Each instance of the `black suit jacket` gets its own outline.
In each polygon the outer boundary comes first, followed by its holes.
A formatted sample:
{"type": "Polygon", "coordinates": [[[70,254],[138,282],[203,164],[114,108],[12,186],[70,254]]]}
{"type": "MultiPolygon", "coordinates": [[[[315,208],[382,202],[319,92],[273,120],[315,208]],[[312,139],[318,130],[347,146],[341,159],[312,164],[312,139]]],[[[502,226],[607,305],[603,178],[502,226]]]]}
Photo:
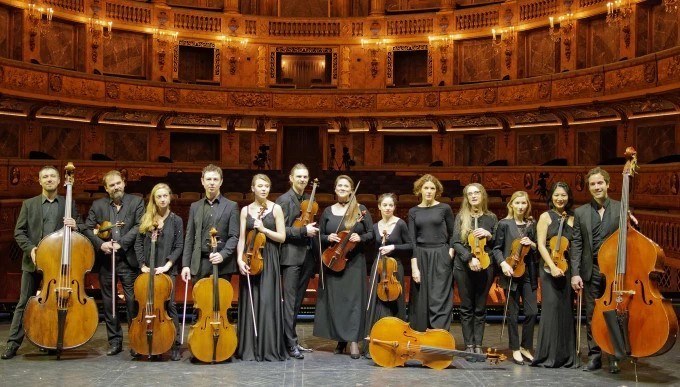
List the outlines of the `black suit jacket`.
{"type": "MultiPolygon", "coordinates": [[[[574,225],[573,238],[569,252],[571,264],[572,276],[580,275],[583,281],[590,281],[592,276],[593,264],[593,252],[591,212],[591,204],[588,203],[577,208],[574,212],[574,225]]],[[[603,241],[618,229],[620,218],[621,202],[609,198],[610,203],[603,216],[603,220],[606,218],[608,225],[603,241]]]]}
{"type": "MultiPolygon", "coordinates": [[[[121,239],[116,241],[121,247],[116,253],[117,258],[125,259],[131,267],[138,268],[138,263],[134,248],[141,218],[144,212],[144,204],[142,198],[134,195],[124,194],[121,201],[122,205],[120,211],[122,217],[125,224],[120,229],[121,239]]],[[[93,244],[98,258],[99,264],[103,264],[104,260],[107,256],[101,251],[101,246],[105,241],[95,235],[93,231],[97,224],[101,224],[104,221],[111,221],[110,214],[111,201],[110,197],[104,197],[93,202],[88,215],[85,225],[85,234],[93,244]]]]}
{"type": "MultiPolygon", "coordinates": [[[[220,194],[215,220],[215,227],[217,230],[217,236],[218,246],[217,251],[225,259],[219,266],[219,275],[228,274],[237,272],[236,255],[236,248],[240,234],[238,205],[234,202],[221,195],[220,194]]],[[[191,204],[190,209],[185,238],[182,262],[182,267],[190,267],[191,275],[196,275],[200,269],[203,220],[202,213],[202,206],[206,199],[203,198],[191,204]]]]}
{"type": "MultiPolygon", "coordinates": [[[[37,246],[43,237],[43,223],[42,204],[44,196],[42,194],[26,200],[22,204],[15,228],[14,236],[17,243],[23,252],[22,263],[22,270],[28,272],[35,272],[35,267],[30,254],[33,248],[37,246]]],[[[66,200],[64,196],[58,195],[58,207],[56,225],[55,231],[63,227],[63,220],[66,200]]],[[[72,200],[72,215],[80,229],[83,225],[82,221],[77,211],[76,203],[72,200]]]]}
{"type": "MultiPolygon", "coordinates": [[[[303,264],[310,249],[310,242],[306,232],[306,227],[293,227],[295,220],[299,217],[301,205],[294,191],[291,189],[277,198],[276,203],[280,205],[284,213],[286,237],[285,242],[281,245],[280,258],[280,265],[285,266],[298,266],[303,264]]],[[[309,200],[309,194],[303,194],[303,200],[309,200]]]]}

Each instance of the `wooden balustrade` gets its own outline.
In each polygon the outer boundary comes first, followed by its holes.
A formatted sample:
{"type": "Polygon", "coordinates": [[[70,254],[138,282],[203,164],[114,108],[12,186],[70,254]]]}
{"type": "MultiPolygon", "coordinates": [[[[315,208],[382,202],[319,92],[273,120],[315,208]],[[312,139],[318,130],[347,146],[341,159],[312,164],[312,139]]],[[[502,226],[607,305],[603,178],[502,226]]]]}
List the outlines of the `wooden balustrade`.
{"type": "Polygon", "coordinates": [[[150,24],[152,20],[152,9],[150,5],[143,4],[133,5],[126,3],[117,3],[107,2],[105,9],[106,19],[118,21],[125,23],[142,24],[150,24]]]}
{"type": "Polygon", "coordinates": [[[499,25],[499,9],[498,5],[493,7],[485,7],[482,9],[477,9],[465,10],[455,14],[455,27],[456,31],[464,31],[475,30],[485,28],[491,28],[499,25]]]}
{"type": "Polygon", "coordinates": [[[85,9],[84,4],[84,0],[44,0],[44,4],[48,5],[52,7],[74,12],[84,12],[85,9]]]}
{"type": "Polygon", "coordinates": [[[291,37],[339,37],[341,32],[340,21],[317,22],[311,21],[291,21],[277,20],[277,21],[268,21],[268,32],[270,36],[291,37]]]}
{"type": "Polygon", "coordinates": [[[431,34],[433,31],[434,22],[432,16],[426,17],[419,17],[415,18],[402,16],[398,18],[391,18],[387,19],[386,30],[387,28],[386,34],[389,36],[401,36],[420,35],[431,34]]]}
{"type": "Polygon", "coordinates": [[[556,15],[558,8],[557,0],[535,0],[531,1],[523,2],[519,4],[519,18],[520,22],[528,22],[537,19],[547,19],[548,17],[556,15]]]}
{"type": "Polygon", "coordinates": [[[222,16],[210,16],[203,13],[182,11],[182,12],[174,12],[174,19],[173,28],[178,29],[200,32],[213,33],[222,33],[222,16]]]}
{"type": "Polygon", "coordinates": [[[588,7],[595,5],[597,5],[601,3],[605,3],[609,1],[610,0],[580,0],[579,3],[579,8],[583,8],[588,7]]]}

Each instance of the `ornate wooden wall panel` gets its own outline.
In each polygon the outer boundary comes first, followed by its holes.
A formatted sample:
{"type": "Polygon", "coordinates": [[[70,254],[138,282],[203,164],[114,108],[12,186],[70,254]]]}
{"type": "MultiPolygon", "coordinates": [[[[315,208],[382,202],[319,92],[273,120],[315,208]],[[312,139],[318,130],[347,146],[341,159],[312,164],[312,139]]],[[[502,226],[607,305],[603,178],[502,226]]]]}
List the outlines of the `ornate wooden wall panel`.
{"type": "Polygon", "coordinates": [[[559,61],[559,43],[557,46],[551,39],[547,39],[547,32],[542,29],[527,31],[526,38],[526,42],[524,60],[527,68],[525,76],[519,75],[519,78],[530,77],[545,75],[556,73],[559,61]]]}
{"type": "Polygon", "coordinates": [[[243,132],[238,134],[239,146],[239,164],[248,168],[252,166],[251,148],[251,144],[253,136],[252,132],[243,132]]]}
{"type": "Polygon", "coordinates": [[[108,74],[119,74],[145,78],[147,74],[147,52],[146,48],[147,44],[147,35],[138,33],[122,31],[116,31],[110,40],[104,40],[103,48],[103,54],[104,72],[108,74]]]}
{"type": "Polygon", "coordinates": [[[680,153],[680,149],[676,145],[676,124],[669,123],[664,125],[644,126],[640,126],[636,128],[636,143],[638,154],[638,160],[642,163],[646,163],[654,160],[660,157],[667,156],[680,153]]]}
{"type": "Polygon", "coordinates": [[[517,165],[541,165],[548,161],[556,158],[556,146],[557,136],[555,132],[548,132],[544,133],[533,133],[517,134],[517,165]]]}
{"type": "Polygon", "coordinates": [[[10,18],[10,13],[8,9],[0,6],[0,57],[10,57],[10,44],[9,40],[11,27],[10,18]]]}
{"type": "Polygon", "coordinates": [[[23,124],[18,122],[1,120],[0,123],[0,157],[7,158],[20,157],[20,134],[23,124]]]}
{"type": "Polygon", "coordinates": [[[295,1],[284,1],[280,1],[280,17],[327,17],[328,15],[329,0],[317,0],[295,1]]]}
{"type": "Polygon", "coordinates": [[[654,51],[658,51],[671,48],[678,45],[678,35],[679,31],[678,14],[666,12],[663,6],[660,5],[653,8],[652,17],[653,22],[651,23],[653,30],[652,29],[653,43],[652,48],[654,51]]]}
{"type": "Polygon", "coordinates": [[[602,17],[597,19],[592,19],[589,24],[589,39],[588,46],[590,59],[586,65],[590,67],[603,65],[615,62],[619,60],[619,29],[609,27],[602,17]]]}
{"type": "Polygon", "coordinates": [[[170,156],[173,161],[186,162],[215,161],[220,161],[220,135],[216,133],[172,133],[170,137],[170,145],[171,149],[170,156]]]}
{"type": "Polygon", "coordinates": [[[82,128],[72,128],[53,126],[43,126],[41,132],[41,142],[39,150],[46,153],[55,158],[64,160],[75,159],[82,159],[81,146],[82,132],[82,128]]]}
{"type": "Polygon", "coordinates": [[[600,134],[599,130],[586,130],[577,132],[577,142],[578,144],[576,152],[577,165],[596,165],[600,160],[600,134]]]}
{"type": "Polygon", "coordinates": [[[387,135],[384,138],[384,164],[412,165],[429,165],[432,161],[432,136],[428,135],[427,136],[413,135],[409,136],[387,135]]]}
{"type": "Polygon", "coordinates": [[[457,45],[459,52],[458,56],[460,60],[459,77],[461,82],[476,82],[500,79],[501,75],[501,68],[500,56],[494,53],[492,48],[487,39],[478,39],[476,40],[468,40],[462,41],[457,45]]]}
{"type": "Polygon", "coordinates": [[[127,161],[144,161],[148,160],[148,137],[149,135],[147,131],[123,131],[119,129],[106,131],[106,155],[110,157],[114,160],[127,161]]]}
{"type": "Polygon", "coordinates": [[[50,65],[71,70],[77,70],[79,66],[76,60],[76,54],[78,50],[76,46],[79,41],[76,25],[53,20],[51,29],[49,34],[40,36],[40,63],[50,65]]]}

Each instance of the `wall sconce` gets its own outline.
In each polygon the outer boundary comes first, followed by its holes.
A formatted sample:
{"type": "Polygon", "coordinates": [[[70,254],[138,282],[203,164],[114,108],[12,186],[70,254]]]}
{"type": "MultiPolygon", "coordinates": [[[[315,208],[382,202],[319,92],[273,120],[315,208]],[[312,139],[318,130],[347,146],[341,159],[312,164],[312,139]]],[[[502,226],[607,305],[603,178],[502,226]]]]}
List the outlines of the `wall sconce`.
{"type": "Polygon", "coordinates": [[[633,10],[629,0],[625,0],[625,5],[623,0],[615,0],[615,1],[607,3],[607,10],[606,23],[610,26],[616,26],[620,23],[628,21],[632,14],[633,10]]]}
{"type": "Polygon", "coordinates": [[[249,42],[248,39],[243,39],[221,36],[218,37],[228,49],[230,53],[228,63],[229,61],[229,71],[230,75],[235,75],[236,73],[238,63],[242,59],[237,55],[243,50],[245,50],[249,42]]]}
{"type": "Polygon", "coordinates": [[[371,57],[371,74],[374,79],[378,73],[378,67],[379,61],[377,57],[378,53],[382,51],[386,50],[386,43],[385,39],[381,39],[367,40],[361,39],[361,45],[364,53],[369,52],[371,57]]]}
{"type": "Polygon", "coordinates": [[[559,29],[555,29],[554,17],[549,17],[550,28],[549,29],[549,36],[553,42],[557,43],[561,40],[565,47],[565,56],[568,62],[570,60],[571,52],[571,40],[574,31],[573,14],[569,13],[558,17],[559,29]]]}
{"type": "Polygon", "coordinates": [[[50,28],[54,12],[53,8],[44,6],[39,0],[27,0],[28,18],[30,24],[29,37],[29,47],[32,52],[35,48],[35,39],[38,34],[45,35],[50,28]]]}
{"type": "Polygon", "coordinates": [[[102,39],[110,40],[112,36],[112,21],[107,21],[100,19],[97,14],[93,14],[93,17],[89,18],[88,23],[88,31],[92,37],[92,41],[91,45],[92,49],[92,59],[93,63],[96,63],[98,58],[98,49],[102,42],[102,39]]]}
{"type": "Polygon", "coordinates": [[[492,44],[494,53],[498,54],[501,50],[501,46],[505,46],[505,67],[509,70],[511,66],[512,48],[514,41],[514,35],[515,29],[513,25],[505,29],[500,30],[500,39],[497,39],[497,34],[495,29],[492,29],[492,44]]]}
{"type": "Polygon", "coordinates": [[[154,39],[157,41],[157,48],[158,60],[161,71],[164,67],[166,52],[168,50],[170,50],[174,47],[178,40],[178,32],[174,32],[162,29],[163,28],[155,28],[153,34],[154,39]]]}
{"type": "Polygon", "coordinates": [[[678,0],[664,0],[663,3],[665,7],[665,11],[669,13],[677,13],[678,9],[680,6],[678,2],[678,0]]]}
{"type": "Polygon", "coordinates": [[[448,50],[449,46],[453,43],[452,35],[446,35],[444,36],[432,36],[428,37],[430,49],[439,49],[440,55],[441,70],[442,74],[447,74],[448,50]]]}

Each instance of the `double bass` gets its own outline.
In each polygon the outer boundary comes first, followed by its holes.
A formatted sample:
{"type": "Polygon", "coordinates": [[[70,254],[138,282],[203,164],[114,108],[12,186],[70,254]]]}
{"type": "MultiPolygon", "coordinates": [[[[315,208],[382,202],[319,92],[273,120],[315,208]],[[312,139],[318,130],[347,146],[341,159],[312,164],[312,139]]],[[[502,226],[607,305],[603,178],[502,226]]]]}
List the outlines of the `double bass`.
{"type": "MultiPolygon", "coordinates": [[[[95,333],[98,323],[98,313],[96,304],[93,298],[86,295],[84,278],[86,273],[90,271],[94,263],[94,247],[86,237],[64,225],[63,228],[44,237],[37,247],[35,261],[37,270],[43,271],[43,280],[39,295],[30,298],[24,312],[24,326],[26,337],[34,344],[42,348],[56,350],[58,360],[63,349],[70,349],[85,344],[95,333]]],[[[72,188],[74,180],[74,166],[70,161],[65,168],[66,197],[64,218],[72,218],[72,188]]]]}
{"type": "MultiPolygon", "coordinates": [[[[231,285],[227,280],[219,278],[218,265],[213,263],[213,272],[210,277],[199,280],[193,288],[192,295],[194,302],[194,308],[198,310],[198,317],[195,324],[191,326],[188,337],[188,347],[194,357],[199,360],[206,363],[215,363],[224,361],[231,357],[237,348],[237,339],[235,328],[230,323],[226,314],[233,297],[233,290],[231,285]]],[[[212,250],[216,252],[217,244],[217,231],[214,227],[210,230],[212,250]]]]}
{"type": "Polygon", "coordinates": [[[630,225],[628,213],[629,187],[629,178],[634,174],[637,167],[636,151],[630,146],[626,151],[627,162],[623,171],[623,176],[619,228],[603,242],[598,254],[598,263],[606,285],[606,289],[602,297],[596,300],[591,325],[593,338],[604,352],[615,355],[619,359],[630,357],[637,358],[660,355],[670,350],[675,343],[678,331],[678,321],[670,302],[661,295],[652,276],[657,277],[663,270],[664,253],[661,247],[638,231],[630,225]]]}
{"type": "Polygon", "coordinates": [[[173,286],[171,278],[166,274],[155,274],[156,244],[159,231],[158,224],[154,223],[151,232],[151,243],[149,261],[149,272],[140,274],[134,282],[134,291],[135,299],[139,307],[137,316],[131,322],[128,330],[130,347],[140,354],[146,355],[150,358],[154,355],[160,355],[171,349],[176,337],[176,328],[173,321],[168,314],[164,304],[171,298],[173,286]]]}
{"type": "MultiPolygon", "coordinates": [[[[489,256],[485,249],[486,243],[486,238],[479,238],[475,237],[471,231],[468,235],[468,242],[471,249],[472,254],[479,260],[482,271],[489,267],[491,261],[489,256]]],[[[474,230],[478,228],[478,220],[479,216],[474,216],[474,230]]]]}
{"type": "MultiPolygon", "coordinates": [[[[568,267],[568,263],[565,254],[569,247],[569,240],[563,236],[564,225],[567,221],[568,215],[566,211],[561,214],[561,217],[557,235],[552,237],[549,242],[551,258],[556,267],[566,274],[568,267]]],[[[546,269],[549,265],[545,262],[546,269]]]]}

